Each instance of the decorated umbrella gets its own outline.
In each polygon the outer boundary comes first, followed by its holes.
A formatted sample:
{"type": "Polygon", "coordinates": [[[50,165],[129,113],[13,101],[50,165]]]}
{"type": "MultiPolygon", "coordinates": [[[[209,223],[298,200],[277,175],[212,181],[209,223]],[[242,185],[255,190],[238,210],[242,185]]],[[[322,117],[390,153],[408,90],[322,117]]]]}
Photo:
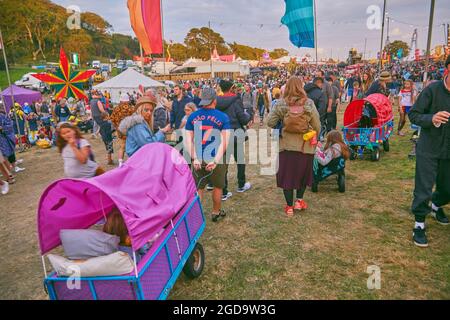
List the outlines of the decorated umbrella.
{"type": "Polygon", "coordinates": [[[62,47],[60,48],[60,62],[58,70],[54,74],[50,73],[32,74],[33,77],[50,85],[56,89],[56,99],[73,97],[79,99],[85,99],[88,97],[84,94],[83,85],[90,77],[96,73],[96,70],[78,71],[72,71],[71,66],[62,47]]]}

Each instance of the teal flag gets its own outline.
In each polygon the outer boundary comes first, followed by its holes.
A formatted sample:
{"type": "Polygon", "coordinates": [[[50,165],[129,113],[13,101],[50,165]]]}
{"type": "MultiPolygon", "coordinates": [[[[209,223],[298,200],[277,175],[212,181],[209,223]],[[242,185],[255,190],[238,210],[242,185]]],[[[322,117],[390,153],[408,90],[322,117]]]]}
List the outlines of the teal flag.
{"type": "Polygon", "coordinates": [[[315,48],[314,29],[314,11],[313,0],[285,0],[286,6],[286,12],[280,22],[288,27],[290,35],[290,41],[296,46],[298,47],[315,48]]]}

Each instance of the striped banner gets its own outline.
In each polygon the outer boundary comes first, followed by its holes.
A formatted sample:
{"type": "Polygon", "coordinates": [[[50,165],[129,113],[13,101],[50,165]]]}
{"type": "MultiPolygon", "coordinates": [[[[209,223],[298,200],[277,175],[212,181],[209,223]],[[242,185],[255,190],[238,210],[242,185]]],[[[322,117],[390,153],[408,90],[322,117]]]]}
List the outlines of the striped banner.
{"type": "Polygon", "coordinates": [[[280,22],[288,27],[290,35],[290,41],[296,46],[298,47],[315,48],[314,31],[314,9],[313,0],[285,0],[286,6],[286,12],[280,22]]]}
{"type": "Polygon", "coordinates": [[[160,0],[128,0],[128,7],[130,15],[130,19],[131,25],[136,35],[144,50],[145,54],[163,54],[163,48],[162,22],[161,11],[161,4],[160,0]]]}

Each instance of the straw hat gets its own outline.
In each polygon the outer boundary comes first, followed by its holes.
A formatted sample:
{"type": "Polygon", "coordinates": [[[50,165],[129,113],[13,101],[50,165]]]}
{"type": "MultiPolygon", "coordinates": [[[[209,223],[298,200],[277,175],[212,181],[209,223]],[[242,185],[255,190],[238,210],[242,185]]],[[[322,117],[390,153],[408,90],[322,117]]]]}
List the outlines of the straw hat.
{"type": "Polygon", "coordinates": [[[152,95],[145,95],[138,100],[136,104],[136,109],[138,109],[141,105],[146,104],[151,104],[155,106],[157,105],[157,101],[155,97],[152,95]]]}
{"type": "Polygon", "coordinates": [[[380,81],[384,81],[388,82],[393,80],[392,79],[391,74],[387,71],[382,71],[379,78],[380,81]]]}

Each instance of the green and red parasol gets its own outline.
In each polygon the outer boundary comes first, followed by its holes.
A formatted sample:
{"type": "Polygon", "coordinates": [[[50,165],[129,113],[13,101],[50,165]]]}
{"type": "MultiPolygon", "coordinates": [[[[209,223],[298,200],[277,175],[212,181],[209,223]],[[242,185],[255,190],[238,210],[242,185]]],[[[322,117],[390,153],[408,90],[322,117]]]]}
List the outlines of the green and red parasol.
{"type": "Polygon", "coordinates": [[[83,90],[83,84],[92,76],[96,73],[96,70],[78,71],[72,71],[71,66],[62,47],[60,48],[60,62],[58,70],[55,74],[50,73],[32,74],[33,77],[46,83],[52,86],[56,91],[55,99],[74,97],[78,99],[86,99],[87,97],[83,90]]]}

